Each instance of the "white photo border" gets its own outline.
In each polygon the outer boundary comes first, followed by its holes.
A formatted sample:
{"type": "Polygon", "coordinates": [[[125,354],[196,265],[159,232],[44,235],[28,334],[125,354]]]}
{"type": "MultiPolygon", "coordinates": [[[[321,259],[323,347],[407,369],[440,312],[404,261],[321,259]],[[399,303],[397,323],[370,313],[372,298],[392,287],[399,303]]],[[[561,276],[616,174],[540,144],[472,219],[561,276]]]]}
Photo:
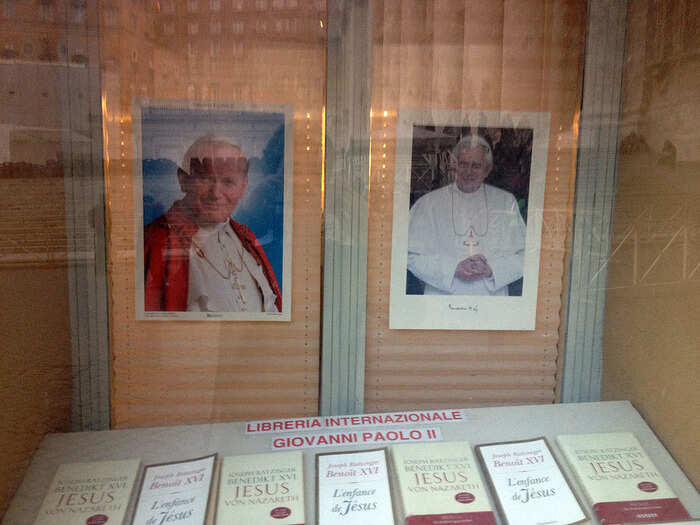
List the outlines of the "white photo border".
{"type": "Polygon", "coordinates": [[[433,110],[402,109],[398,112],[394,194],[390,302],[390,329],[457,330],[535,330],[545,186],[546,180],[550,114],[543,112],[433,110]],[[406,291],[411,173],[413,126],[428,126],[479,127],[497,128],[532,129],[533,139],[529,186],[523,285],[522,296],[407,295],[406,291]]]}
{"type": "MultiPolygon", "coordinates": [[[[291,321],[293,212],[293,188],[294,110],[292,105],[250,103],[202,102],[186,100],[162,100],[138,98],[132,102],[132,116],[134,168],[135,286],[135,316],[137,320],[238,321],[257,321],[280,322],[291,321]],[[142,112],[143,108],[157,108],[177,110],[265,113],[280,113],[284,115],[283,207],[282,276],[276,276],[282,285],[282,311],[277,313],[263,312],[203,312],[173,311],[145,311],[144,280],[144,238],[142,112]]],[[[202,130],[202,134],[207,134],[207,130],[202,130]]]]}

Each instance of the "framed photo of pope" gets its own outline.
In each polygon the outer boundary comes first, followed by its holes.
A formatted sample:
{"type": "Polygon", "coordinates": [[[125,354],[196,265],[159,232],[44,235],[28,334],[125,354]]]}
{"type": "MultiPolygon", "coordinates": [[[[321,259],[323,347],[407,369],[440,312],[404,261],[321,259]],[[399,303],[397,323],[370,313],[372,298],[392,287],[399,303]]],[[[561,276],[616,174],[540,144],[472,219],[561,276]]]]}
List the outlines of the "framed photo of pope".
{"type": "Polygon", "coordinates": [[[500,330],[535,330],[535,325],[549,124],[549,113],[430,110],[400,110],[398,118],[394,196],[390,306],[390,329],[500,330]]]}
{"type": "Polygon", "coordinates": [[[289,321],[291,310],[291,273],[293,112],[290,106],[253,105],[137,100],[133,112],[135,167],[135,298],[137,319],[165,319],[243,321],[289,321]]]}

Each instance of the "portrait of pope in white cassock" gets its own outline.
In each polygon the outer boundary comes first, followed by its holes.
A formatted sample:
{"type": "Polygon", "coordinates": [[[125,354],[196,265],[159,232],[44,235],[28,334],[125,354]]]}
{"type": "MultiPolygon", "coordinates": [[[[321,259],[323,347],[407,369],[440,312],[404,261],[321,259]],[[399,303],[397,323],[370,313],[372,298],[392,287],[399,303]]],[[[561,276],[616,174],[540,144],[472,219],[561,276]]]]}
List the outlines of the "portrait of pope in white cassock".
{"type": "MultiPolygon", "coordinates": [[[[526,226],[521,209],[527,205],[527,182],[523,185],[523,170],[515,169],[516,175],[511,177],[513,170],[498,170],[501,187],[485,182],[494,172],[494,147],[487,137],[472,132],[462,137],[453,147],[437,154],[433,164],[439,168],[441,162],[447,175],[444,185],[425,192],[411,206],[409,214],[407,267],[408,271],[407,294],[471,296],[504,296],[521,294],[526,234],[526,226]],[[508,190],[516,187],[524,198],[518,199],[508,190]]],[[[496,134],[499,139],[506,130],[500,129],[496,134]]],[[[500,151],[502,157],[506,161],[509,153],[500,151]]],[[[529,165],[529,158],[520,165],[529,165]]],[[[416,193],[412,185],[412,197],[416,193]]]]}

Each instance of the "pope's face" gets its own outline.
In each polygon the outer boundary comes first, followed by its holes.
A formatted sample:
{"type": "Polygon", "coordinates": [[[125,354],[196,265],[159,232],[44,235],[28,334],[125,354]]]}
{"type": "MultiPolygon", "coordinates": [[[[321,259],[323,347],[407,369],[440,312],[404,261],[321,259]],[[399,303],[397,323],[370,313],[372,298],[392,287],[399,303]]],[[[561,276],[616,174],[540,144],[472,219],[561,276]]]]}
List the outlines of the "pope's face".
{"type": "Polygon", "coordinates": [[[193,154],[189,168],[190,174],[180,173],[180,183],[185,196],[185,204],[195,221],[200,225],[225,222],[233,212],[246,191],[248,181],[247,168],[247,161],[238,147],[221,142],[202,145],[193,154]]]}
{"type": "Polygon", "coordinates": [[[454,172],[456,185],[463,193],[471,193],[477,191],[490,172],[490,167],[486,159],[486,153],[482,147],[474,147],[472,148],[463,149],[458,153],[457,157],[452,159],[451,168],[454,172]]]}

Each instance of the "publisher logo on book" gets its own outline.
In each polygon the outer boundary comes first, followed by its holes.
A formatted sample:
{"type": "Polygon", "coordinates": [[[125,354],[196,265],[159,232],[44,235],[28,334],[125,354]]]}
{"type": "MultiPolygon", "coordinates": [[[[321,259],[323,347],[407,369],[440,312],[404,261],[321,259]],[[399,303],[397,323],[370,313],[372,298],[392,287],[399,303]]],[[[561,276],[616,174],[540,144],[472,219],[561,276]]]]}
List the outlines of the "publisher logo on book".
{"type": "Polygon", "coordinates": [[[454,498],[457,502],[465,504],[471,503],[475,501],[475,497],[472,493],[466,492],[461,492],[456,494],[454,498]]]}
{"type": "Polygon", "coordinates": [[[270,513],[270,517],[277,519],[283,519],[289,517],[291,514],[291,509],[290,509],[286,507],[278,507],[273,509],[270,513]]]}
{"type": "Polygon", "coordinates": [[[654,492],[658,490],[658,486],[655,483],[646,481],[641,481],[637,486],[641,491],[650,493],[654,492]]]}
{"type": "Polygon", "coordinates": [[[98,514],[96,515],[90,516],[86,521],[86,525],[102,525],[104,524],[108,521],[109,517],[103,514],[98,514]]]}

